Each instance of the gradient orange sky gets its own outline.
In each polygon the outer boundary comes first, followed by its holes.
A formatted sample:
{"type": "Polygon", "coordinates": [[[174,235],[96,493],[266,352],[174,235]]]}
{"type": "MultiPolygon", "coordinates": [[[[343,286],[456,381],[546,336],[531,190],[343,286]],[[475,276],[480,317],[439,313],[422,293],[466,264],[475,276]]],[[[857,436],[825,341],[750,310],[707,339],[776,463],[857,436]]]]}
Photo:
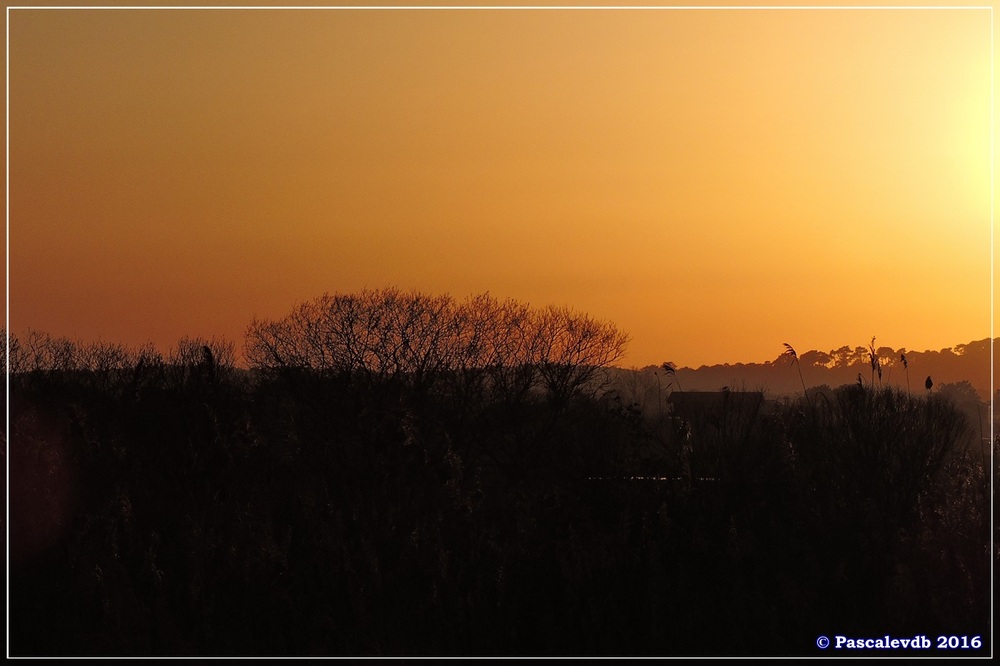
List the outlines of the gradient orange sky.
{"type": "Polygon", "coordinates": [[[991,11],[985,10],[560,11],[147,10],[15,10],[9,12],[9,254],[11,331],[33,328],[78,339],[155,343],[165,350],[184,335],[224,335],[240,345],[251,317],[281,317],[296,303],[323,294],[389,286],[457,297],[485,291],[537,305],[566,305],[613,322],[632,336],[625,367],[672,361],[682,365],[772,360],[788,341],[800,351],[869,343],[919,350],[946,347],[990,336],[990,209],[991,11]]]}

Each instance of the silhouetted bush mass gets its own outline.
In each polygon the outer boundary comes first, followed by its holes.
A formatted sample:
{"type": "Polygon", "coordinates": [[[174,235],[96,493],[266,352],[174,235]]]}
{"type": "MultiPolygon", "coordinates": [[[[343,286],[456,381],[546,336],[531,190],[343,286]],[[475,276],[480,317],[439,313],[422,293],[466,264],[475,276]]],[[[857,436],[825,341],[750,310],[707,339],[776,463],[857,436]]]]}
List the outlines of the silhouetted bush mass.
{"type": "Polygon", "coordinates": [[[319,298],[275,322],[254,321],[246,338],[251,369],[235,368],[233,346],[225,341],[185,340],[168,356],[106,344],[102,354],[34,332],[12,352],[10,492],[10,649],[12,655],[713,655],[821,655],[816,636],[982,636],[981,656],[990,651],[990,483],[979,457],[967,452],[972,435],[965,417],[943,396],[912,397],[896,390],[846,385],[812,401],[772,402],[757,393],[735,391],[673,400],[667,410],[645,415],[600,381],[600,370],[620,355],[625,338],[612,327],[564,310],[535,310],[483,296],[464,303],[388,291],[319,298]]]}
{"type": "Polygon", "coordinates": [[[326,295],[296,307],[291,313],[279,321],[252,321],[246,335],[246,354],[252,368],[311,369],[323,375],[333,374],[374,385],[405,383],[413,391],[425,391],[442,384],[457,392],[482,391],[487,382],[490,390],[506,401],[519,401],[535,388],[544,388],[552,398],[563,401],[592,381],[597,371],[621,358],[628,338],[613,326],[561,307],[536,310],[512,300],[499,301],[484,293],[457,304],[448,296],[434,297],[388,289],[345,295],[326,295]]]}

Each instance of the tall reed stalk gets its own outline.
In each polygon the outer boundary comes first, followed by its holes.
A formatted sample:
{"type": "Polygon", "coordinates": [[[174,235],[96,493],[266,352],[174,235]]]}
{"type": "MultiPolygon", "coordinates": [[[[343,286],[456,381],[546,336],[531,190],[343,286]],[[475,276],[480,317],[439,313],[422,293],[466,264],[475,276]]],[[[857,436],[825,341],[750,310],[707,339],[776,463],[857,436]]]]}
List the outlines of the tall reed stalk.
{"type": "Polygon", "coordinates": [[[907,391],[908,397],[910,394],[910,385],[908,371],[908,362],[905,353],[901,353],[900,359],[904,367],[904,370],[906,374],[907,386],[907,391]]]}
{"type": "Polygon", "coordinates": [[[680,382],[676,375],[676,367],[674,363],[670,362],[664,362],[661,367],[667,375],[671,376],[677,384],[679,391],[683,392],[680,382]]]}
{"type": "Polygon", "coordinates": [[[794,349],[788,342],[783,343],[786,350],[782,355],[791,357],[791,363],[797,366],[804,394],[808,404],[810,405],[810,409],[812,409],[812,403],[806,387],[796,351],[794,349]]]}

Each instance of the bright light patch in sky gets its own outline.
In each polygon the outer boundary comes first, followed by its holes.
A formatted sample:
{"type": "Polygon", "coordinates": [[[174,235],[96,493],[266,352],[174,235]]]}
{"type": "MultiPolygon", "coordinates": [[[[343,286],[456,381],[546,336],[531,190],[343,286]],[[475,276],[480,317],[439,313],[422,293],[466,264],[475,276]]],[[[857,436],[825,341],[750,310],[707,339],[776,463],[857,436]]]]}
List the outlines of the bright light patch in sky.
{"type": "Polygon", "coordinates": [[[33,327],[59,335],[172,345],[181,335],[225,335],[239,342],[252,315],[276,317],[317,294],[387,286],[463,297],[485,291],[542,306],[565,305],[614,322],[632,335],[626,364],[735,362],[774,359],[787,339],[801,349],[863,345],[874,330],[890,346],[916,349],[948,347],[989,335],[991,13],[987,10],[566,11],[9,10],[10,307],[12,331],[33,327]]]}

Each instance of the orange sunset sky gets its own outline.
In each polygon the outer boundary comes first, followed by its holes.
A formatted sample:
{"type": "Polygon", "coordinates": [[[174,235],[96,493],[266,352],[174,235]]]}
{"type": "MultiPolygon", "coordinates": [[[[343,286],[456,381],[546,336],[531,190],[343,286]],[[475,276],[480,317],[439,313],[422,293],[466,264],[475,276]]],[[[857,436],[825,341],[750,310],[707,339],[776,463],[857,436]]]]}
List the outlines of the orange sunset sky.
{"type": "Polygon", "coordinates": [[[485,291],[537,305],[562,304],[615,323],[632,336],[624,366],[765,361],[781,355],[783,341],[803,350],[877,344],[919,350],[947,347],[990,336],[991,118],[991,10],[933,10],[247,10],[9,10],[9,322],[14,334],[32,328],[87,341],[155,342],[164,351],[182,336],[224,335],[238,344],[252,316],[275,318],[318,294],[385,287],[464,297],[485,291]]]}

